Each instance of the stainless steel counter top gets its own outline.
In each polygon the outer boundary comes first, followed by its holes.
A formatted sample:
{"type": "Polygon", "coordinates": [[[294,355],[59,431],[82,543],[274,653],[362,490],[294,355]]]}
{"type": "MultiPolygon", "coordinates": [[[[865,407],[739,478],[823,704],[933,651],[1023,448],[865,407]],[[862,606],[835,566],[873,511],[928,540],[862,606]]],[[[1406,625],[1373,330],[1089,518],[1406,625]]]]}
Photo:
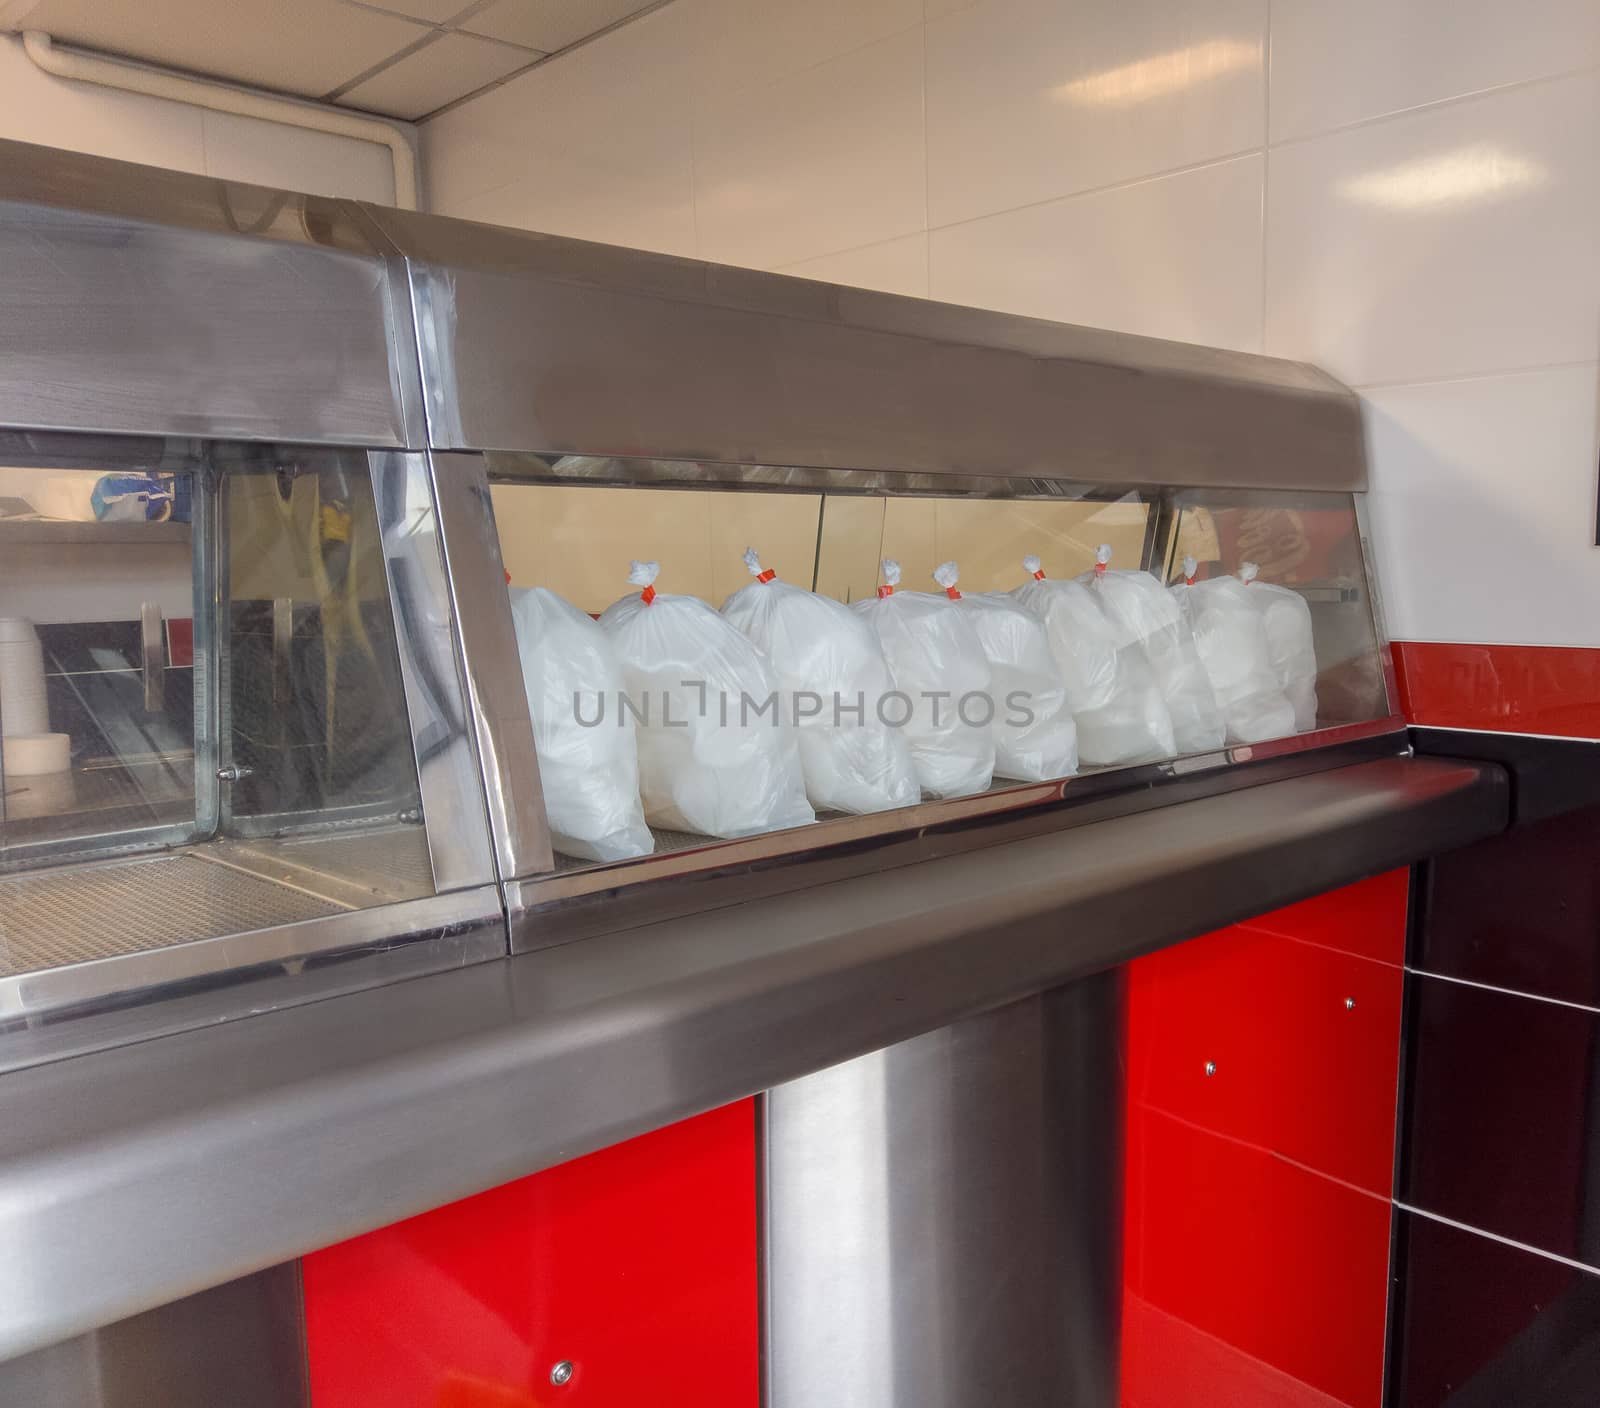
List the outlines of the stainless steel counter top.
{"type": "Polygon", "coordinates": [[[1495,832],[1507,824],[1507,782],[1498,766],[1396,757],[1275,782],[666,922],[13,1072],[0,1080],[0,1358],[9,1357],[466,1195],[1235,920],[1495,832]]]}

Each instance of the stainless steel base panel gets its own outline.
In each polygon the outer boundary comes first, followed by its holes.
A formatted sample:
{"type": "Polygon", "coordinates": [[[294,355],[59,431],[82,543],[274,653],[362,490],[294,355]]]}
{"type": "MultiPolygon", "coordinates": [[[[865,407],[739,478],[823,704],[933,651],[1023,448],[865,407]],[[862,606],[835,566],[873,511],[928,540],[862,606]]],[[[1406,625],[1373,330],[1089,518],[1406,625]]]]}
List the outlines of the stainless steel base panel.
{"type": "Polygon", "coordinates": [[[1112,971],[1030,998],[773,1089],[766,1103],[764,1277],[769,1408],[967,1408],[985,1402],[1027,1408],[1115,1408],[1120,1332],[1122,1082],[1120,973],[1112,971]]]}
{"type": "Polygon", "coordinates": [[[13,1408],[310,1408],[298,1263],[288,1263],[227,1283],[0,1364],[0,1404],[13,1408]]]}

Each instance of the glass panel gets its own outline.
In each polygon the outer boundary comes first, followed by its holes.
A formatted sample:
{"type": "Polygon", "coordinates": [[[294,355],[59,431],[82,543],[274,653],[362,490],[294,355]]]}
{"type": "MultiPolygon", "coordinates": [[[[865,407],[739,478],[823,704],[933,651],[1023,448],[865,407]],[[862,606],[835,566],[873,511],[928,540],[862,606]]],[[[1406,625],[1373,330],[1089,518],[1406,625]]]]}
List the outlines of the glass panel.
{"type": "Polygon", "coordinates": [[[109,472],[103,467],[17,465],[0,467],[0,719],[4,796],[0,806],[0,860],[71,848],[107,833],[144,834],[172,840],[189,839],[196,827],[194,700],[204,694],[205,661],[194,652],[196,513],[203,515],[203,480],[193,465],[180,462],[168,468],[109,472]]]}
{"type": "Polygon", "coordinates": [[[1166,579],[1180,582],[1185,555],[1196,558],[1198,580],[1239,574],[1247,562],[1257,565],[1256,584],[1295,594],[1309,611],[1316,660],[1315,727],[1324,728],[1386,717],[1391,711],[1386,692],[1383,653],[1373,609],[1373,599],[1354,502],[1350,494],[1184,493],[1174,496],[1176,523],[1166,579]]]}
{"type": "Polygon", "coordinates": [[[5,759],[0,891],[0,977],[332,915],[434,892],[366,455],[259,446],[218,454],[210,464],[162,462],[136,470],[114,463],[0,467],[0,537],[7,559],[0,586],[5,759]]]}
{"type": "Polygon", "coordinates": [[[298,452],[293,458],[232,466],[222,480],[228,625],[226,642],[224,763],[242,775],[224,791],[230,832],[254,835],[416,815],[419,794],[373,497],[363,456],[298,452]]]}
{"type": "MultiPolygon", "coordinates": [[[[716,611],[753,579],[741,555],[750,546],[778,580],[848,606],[878,599],[884,558],[899,563],[899,593],[922,593],[934,612],[923,629],[936,630],[944,599],[932,573],[941,563],[959,562],[959,593],[1044,620],[1046,682],[984,646],[989,682],[1027,680],[1031,699],[1061,687],[1080,742],[1081,772],[1267,741],[1319,727],[1384,717],[1389,710],[1351,496],[1107,491],[1063,480],[947,478],[660,461],[489,455],[492,495],[561,867],[620,859],[795,825],[807,818],[774,807],[768,827],[693,827],[665,793],[686,797],[689,783],[716,794],[719,752],[749,721],[737,715],[700,728],[720,690],[704,687],[705,643],[720,628],[702,612],[686,638],[642,643],[613,611],[598,628],[586,620],[639,600],[646,584],[628,581],[630,560],[659,561],[655,592],[692,597],[716,611]],[[596,821],[557,811],[612,788],[608,841],[594,846],[596,821]],[[650,750],[682,741],[685,749],[665,792],[650,750]],[[1258,584],[1222,583],[1248,559],[1259,564],[1258,584]],[[1183,584],[1183,554],[1199,558],[1194,585],[1183,584]],[[1100,546],[1110,546],[1109,576],[1095,576],[1100,546]],[[607,691],[627,697],[622,706],[602,707],[607,691]],[[1037,555],[1042,583],[1022,564],[1037,555]],[[1057,621],[1056,595],[1070,602],[1057,621]]],[[[795,718],[805,791],[821,824],[840,815],[827,801],[848,792],[836,776],[820,781],[811,763],[827,726],[795,718]]],[[[807,650],[752,633],[736,608],[731,615],[776,672],[786,705],[805,692],[783,670],[807,650]]],[[[989,783],[942,792],[919,763],[921,800],[1017,790],[1020,780],[1057,778],[1004,765],[989,783]]],[[[843,809],[889,814],[881,829],[918,796],[843,809]]],[[[901,688],[905,669],[884,640],[882,661],[901,688]]],[[[812,629],[827,633],[829,616],[819,612],[812,629]]],[[[696,813],[727,820],[737,808],[696,813]]]]}

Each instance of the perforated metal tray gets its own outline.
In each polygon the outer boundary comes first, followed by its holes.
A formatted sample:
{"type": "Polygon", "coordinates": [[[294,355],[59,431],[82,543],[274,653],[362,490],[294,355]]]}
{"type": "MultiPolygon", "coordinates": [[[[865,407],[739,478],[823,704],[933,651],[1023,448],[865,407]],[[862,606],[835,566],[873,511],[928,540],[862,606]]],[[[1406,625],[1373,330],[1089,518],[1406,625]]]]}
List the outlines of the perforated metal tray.
{"type": "Polygon", "coordinates": [[[422,827],[405,827],[369,832],[251,842],[226,842],[155,855],[63,867],[0,878],[0,978],[164,948],[193,941],[320,918],[367,906],[432,894],[432,876],[422,827]]]}

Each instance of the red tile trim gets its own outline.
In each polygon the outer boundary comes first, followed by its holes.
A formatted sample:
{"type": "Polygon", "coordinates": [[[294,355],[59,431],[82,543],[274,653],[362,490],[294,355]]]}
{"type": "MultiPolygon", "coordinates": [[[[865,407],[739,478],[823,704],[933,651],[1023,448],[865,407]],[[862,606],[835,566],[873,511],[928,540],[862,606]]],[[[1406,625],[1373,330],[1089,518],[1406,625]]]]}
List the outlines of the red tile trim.
{"type": "Polygon", "coordinates": [[[1395,642],[1392,646],[1403,712],[1410,722],[1425,725],[1600,739],[1600,648],[1583,648],[1445,643],[1395,642]]]}

